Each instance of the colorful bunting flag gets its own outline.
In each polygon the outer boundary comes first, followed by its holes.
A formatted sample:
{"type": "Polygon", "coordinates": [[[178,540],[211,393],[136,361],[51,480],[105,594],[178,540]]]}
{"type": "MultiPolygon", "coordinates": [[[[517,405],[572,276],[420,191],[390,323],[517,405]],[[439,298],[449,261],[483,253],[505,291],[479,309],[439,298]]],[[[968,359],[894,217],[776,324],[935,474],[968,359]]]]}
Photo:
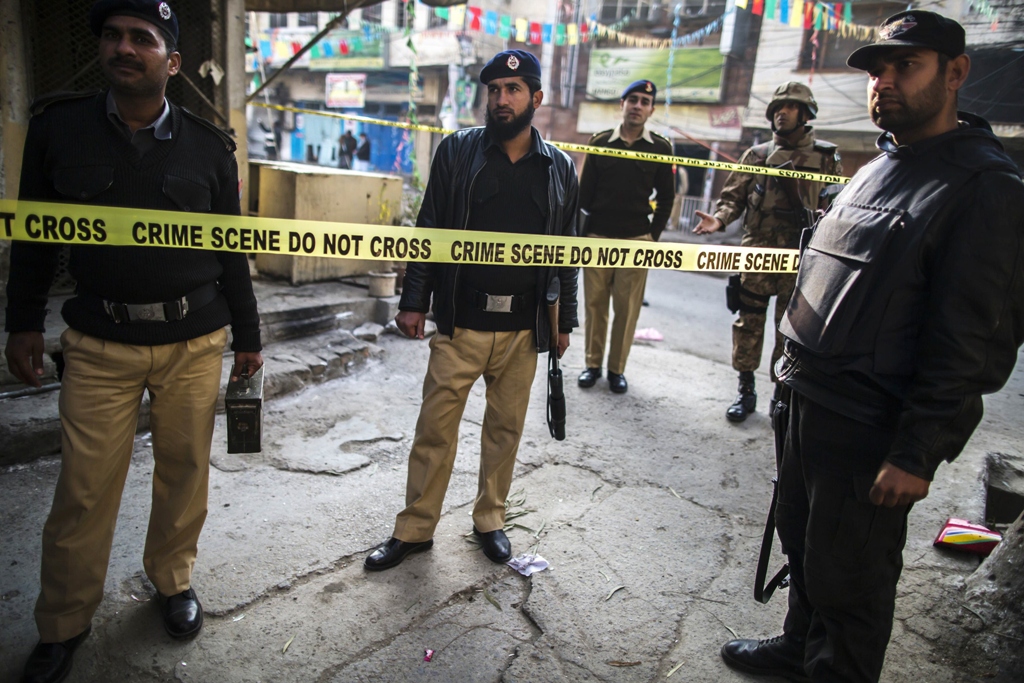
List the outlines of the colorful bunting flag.
{"type": "Polygon", "coordinates": [[[507,40],[511,37],[511,17],[508,15],[501,15],[499,22],[499,35],[502,39],[507,40]]]}
{"type": "Polygon", "coordinates": [[[775,18],[776,6],[776,0],[765,0],[764,7],[764,19],[771,20],[775,18]]]}
{"type": "Polygon", "coordinates": [[[578,28],[577,24],[567,24],[566,27],[566,34],[567,41],[570,46],[574,46],[578,44],[578,28]]]}
{"type": "Polygon", "coordinates": [[[445,7],[435,7],[434,12],[435,16],[445,20],[449,20],[449,8],[445,7]]]}
{"type": "Polygon", "coordinates": [[[486,13],[484,23],[486,35],[496,35],[498,31],[498,12],[489,9],[486,13]]]}
{"type": "Polygon", "coordinates": [[[523,18],[516,18],[515,28],[516,26],[516,35],[515,40],[519,42],[527,43],[529,27],[529,23],[527,19],[523,18]]]}
{"type": "Polygon", "coordinates": [[[560,23],[556,26],[555,35],[555,44],[560,46],[565,45],[566,41],[567,28],[565,24],[560,23]]]}
{"type": "Polygon", "coordinates": [[[481,31],[481,18],[482,11],[481,7],[471,6],[467,8],[470,15],[469,29],[475,31],[481,31]]]}
{"type": "Polygon", "coordinates": [[[546,23],[542,25],[542,42],[546,44],[552,43],[553,32],[553,28],[551,24],[546,23]]]}
{"type": "Polygon", "coordinates": [[[540,22],[530,22],[529,29],[529,43],[539,45],[542,41],[542,30],[540,22]]]}

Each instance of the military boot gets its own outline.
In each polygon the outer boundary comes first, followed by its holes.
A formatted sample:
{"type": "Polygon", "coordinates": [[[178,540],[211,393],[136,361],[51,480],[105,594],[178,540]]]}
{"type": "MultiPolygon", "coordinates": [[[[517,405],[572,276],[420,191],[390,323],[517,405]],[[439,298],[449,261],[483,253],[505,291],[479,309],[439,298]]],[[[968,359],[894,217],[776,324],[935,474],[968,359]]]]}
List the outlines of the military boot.
{"type": "Polygon", "coordinates": [[[726,416],[729,421],[734,422],[741,422],[745,420],[750,412],[754,411],[756,407],[757,397],[755,389],[755,381],[753,372],[747,371],[739,373],[738,395],[733,404],[727,409],[726,416]]]}

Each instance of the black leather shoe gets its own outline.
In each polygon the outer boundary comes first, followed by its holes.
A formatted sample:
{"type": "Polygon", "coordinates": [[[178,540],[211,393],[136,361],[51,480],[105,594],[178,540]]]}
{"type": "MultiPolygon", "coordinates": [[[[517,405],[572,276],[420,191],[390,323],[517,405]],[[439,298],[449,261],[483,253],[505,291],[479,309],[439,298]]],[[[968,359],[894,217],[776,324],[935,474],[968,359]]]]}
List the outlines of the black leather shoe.
{"type": "Polygon", "coordinates": [[[71,671],[74,651],[87,637],[91,631],[91,626],[84,631],[71,639],[55,643],[38,643],[30,654],[23,671],[22,683],[57,683],[64,680],[71,671]]]}
{"type": "Polygon", "coordinates": [[[190,588],[181,593],[170,596],[165,596],[158,594],[165,630],[173,639],[187,639],[196,636],[202,628],[203,622],[203,609],[194,590],[190,588]]]}
{"type": "Polygon", "coordinates": [[[391,537],[372,552],[364,561],[364,566],[367,570],[379,571],[391,568],[401,563],[407,555],[428,550],[432,547],[433,543],[432,539],[422,542],[407,542],[391,537]]]}
{"type": "Polygon", "coordinates": [[[724,644],[721,650],[721,655],[725,663],[732,668],[752,675],[779,676],[795,682],[807,683],[809,679],[804,668],[804,648],[802,643],[795,642],[784,635],[763,640],[741,639],[733,640],[724,644]]]}
{"type": "Polygon", "coordinates": [[[608,375],[609,388],[614,393],[621,394],[626,393],[628,389],[628,385],[624,374],[618,374],[609,372],[608,375]]]}
{"type": "Polygon", "coordinates": [[[483,552],[492,562],[499,563],[505,563],[511,558],[512,554],[510,541],[502,529],[489,532],[479,532],[474,525],[473,531],[475,536],[480,542],[483,552]]]}
{"type": "Polygon", "coordinates": [[[578,385],[583,388],[589,388],[594,386],[602,374],[601,368],[587,368],[578,376],[578,385]]]}

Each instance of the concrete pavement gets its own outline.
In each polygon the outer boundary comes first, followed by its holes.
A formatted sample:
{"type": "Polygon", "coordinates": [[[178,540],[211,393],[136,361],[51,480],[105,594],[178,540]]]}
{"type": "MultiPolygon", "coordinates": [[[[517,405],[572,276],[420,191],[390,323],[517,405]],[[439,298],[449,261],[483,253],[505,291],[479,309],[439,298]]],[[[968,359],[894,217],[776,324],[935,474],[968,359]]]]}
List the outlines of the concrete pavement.
{"type": "MultiPolygon", "coordinates": [[[[309,387],[267,405],[264,452],[253,456],[226,456],[222,418],[217,425],[210,509],[193,580],[209,615],[202,635],[188,643],[173,643],[163,634],[150,585],[140,570],[152,459],[148,435],[139,436],[115,538],[105,597],[69,681],[654,681],[731,681],[754,680],[723,667],[717,651],[722,642],[738,635],[764,638],[780,631],[785,592],[764,607],[751,600],[751,585],[774,465],[771,432],[764,410],[769,386],[766,362],[757,376],[763,394],[758,412],[740,426],[727,423],[723,414],[735,391],[735,375],[728,363],[730,314],[724,308],[724,280],[691,274],[652,271],[640,327],[656,327],[667,339],[635,345],[628,369],[630,393],[613,396],[603,380],[591,390],[579,390],[573,381],[583,366],[582,334],[574,334],[564,365],[569,413],[566,442],[554,442],[546,432],[542,375],[538,373],[513,488],[525,498],[510,537],[516,553],[535,548],[553,567],[528,579],[485,559],[466,539],[475,489],[483,387],[475,387],[465,414],[459,454],[434,548],[385,573],[367,574],[360,565],[367,551],[387,537],[404,496],[405,468],[427,356],[427,344],[387,336],[378,341],[384,356],[371,359],[354,374],[309,387]],[[432,662],[422,661],[427,648],[435,650],[432,662]]],[[[959,460],[941,468],[930,497],[913,509],[895,627],[883,681],[1009,680],[997,668],[965,671],[943,640],[956,628],[947,609],[978,560],[934,550],[930,542],[946,516],[984,518],[983,475],[986,452],[1020,454],[1023,371],[1019,366],[1009,388],[988,400],[986,420],[959,460]]],[[[0,507],[0,631],[0,680],[15,680],[36,636],[31,611],[38,585],[38,539],[59,465],[53,457],[0,472],[5,504],[0,507]]]]}

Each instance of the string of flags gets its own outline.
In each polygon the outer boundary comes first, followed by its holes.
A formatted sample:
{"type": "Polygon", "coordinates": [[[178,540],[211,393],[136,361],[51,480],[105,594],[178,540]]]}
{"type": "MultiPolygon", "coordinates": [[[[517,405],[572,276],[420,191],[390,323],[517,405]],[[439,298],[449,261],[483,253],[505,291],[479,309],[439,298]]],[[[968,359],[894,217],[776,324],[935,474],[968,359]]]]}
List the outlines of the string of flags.
{"type": "Polygon", "coordinates": [[[719,17],[700,29],[689,34],[672,39],[651,38],[630,34],[622,30],[630,21],[629,15],[613,25],[602,24],[593,16],[578,23],[550,23],[533,21],[528,18],[512,16],[470,5],[457,5],[450,7],[434,7],[435,15],[450,22],[453,26],[497,36],[505,40],[529,44],[575,45],[599,39],[614,40],[623,45],[644,48],[673,48],[701,42],[705,38],[721,29],[724,15],[719,17]]]}
{"type": "Polygon", "coordinates": [[[741,9],[747,10],[768,20],[777,20],[792,27],[808,30],[837,32],[843,37],[855,37],[861,41],[874,41],[878,27],[853,23],[853,2],[841,2],[833,3],[798,0],[735,0],[735,5],[741,9]]]}

